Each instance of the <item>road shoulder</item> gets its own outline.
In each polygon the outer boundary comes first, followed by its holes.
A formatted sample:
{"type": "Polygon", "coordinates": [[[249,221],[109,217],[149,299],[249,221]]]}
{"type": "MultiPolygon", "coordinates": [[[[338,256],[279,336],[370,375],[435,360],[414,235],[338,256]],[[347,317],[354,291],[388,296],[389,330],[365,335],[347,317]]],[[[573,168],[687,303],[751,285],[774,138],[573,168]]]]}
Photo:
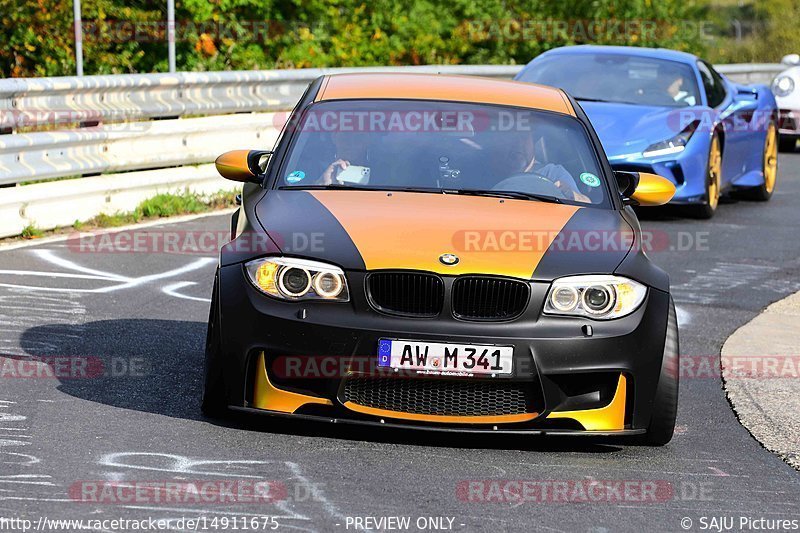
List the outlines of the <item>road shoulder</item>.
{"type": "Polygon", "coordinates": [[[722,350],[722,369],[723,385],[729,400],[739,420],[752,435],[767,449],[777,454],[793,467],[800,470],[800,291],[769,306],[751,321],[740,328],[726,340],[722,350]]]}

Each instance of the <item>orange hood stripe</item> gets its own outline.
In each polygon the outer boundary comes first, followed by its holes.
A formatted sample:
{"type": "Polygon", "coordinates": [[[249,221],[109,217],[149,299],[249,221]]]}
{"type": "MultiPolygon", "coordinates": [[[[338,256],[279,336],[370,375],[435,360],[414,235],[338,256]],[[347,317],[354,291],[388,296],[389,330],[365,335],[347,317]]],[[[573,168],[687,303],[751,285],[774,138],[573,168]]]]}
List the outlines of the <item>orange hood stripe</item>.
{"type": "Polygon", "coordinates": [[[316,97],[316,101],[351,99],[402,99],[462,102],[503,105],[552,111],[573,116],[577,114],[561,89],[525,82],[484,78],[472,76],[460,76],[429,74],[391,74],[367,73],[365,74],[344,74],[328,76],[316,97]]]}
{"type": "Polygon", "coordinates": [[[439,194],[367,191],[312,191],[312,195],[336,218],[348,234],[363,258],[367,270],[392,269],[422,270],[452,275],[478,273],[530,279],[540,261],[558,234],[580,208],[575,206],[552,204],[533,201],[439,194]],[[443,265],[438,258],[447,252],[459,256],[459,262],[452,266],[443,265]]]}

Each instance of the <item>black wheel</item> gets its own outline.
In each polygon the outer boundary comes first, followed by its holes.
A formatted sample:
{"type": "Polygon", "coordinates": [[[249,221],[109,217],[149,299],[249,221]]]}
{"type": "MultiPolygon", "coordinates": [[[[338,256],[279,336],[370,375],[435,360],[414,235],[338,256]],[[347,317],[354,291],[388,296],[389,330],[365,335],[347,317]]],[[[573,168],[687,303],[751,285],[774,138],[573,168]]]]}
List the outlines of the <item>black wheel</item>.
{"type": "Polygon", "coordinates": [[[779,150],[782,152],[794,152],[796,148],[797,138],[793,136],[780,136],[779,141],[779,150]]]}
{"type": "Polygon", "coordinates": [[[685,207],[687,211],[691,216],[700,219],[709,219],[713,217],[719,204],[721,184],[722,150],[718,133],[715,131],[712,137],[710,145],[707,165],[705,189],[705,199],[704,203],[685,207]]]}
{"type": "Polygon", "coordinates": [[[209,317],[206,343],[201,404],[201,410],[206,416],[219,417],[227,412],[227,407],[221,363],[221,342],[219,332],[218,278],[218,272],[215,277],[212,293],[212,299],[209,317]]]}
{"type": "Polygon", "coordinates": [[[774,190],[777,178],[778,142],[778,133],[775,124],[771,122],[768,127],[763,150],[762,166],[762,170],[764,177],[764,183],[760,186],[746,189],[739,193],[744,198],[757,201],[766,201],[770,200],[774,190]]]}
{"type": "Polygon", "coordinates": [[[668,443],[672,438],[676,421],[678,402],[679,378],[679,338],[676,314],[674,303],[671,298],[664,352],[664,360],[655,396],[651,421],[642,440],[644,444],[655,446],[662,446],[668,443]]]}

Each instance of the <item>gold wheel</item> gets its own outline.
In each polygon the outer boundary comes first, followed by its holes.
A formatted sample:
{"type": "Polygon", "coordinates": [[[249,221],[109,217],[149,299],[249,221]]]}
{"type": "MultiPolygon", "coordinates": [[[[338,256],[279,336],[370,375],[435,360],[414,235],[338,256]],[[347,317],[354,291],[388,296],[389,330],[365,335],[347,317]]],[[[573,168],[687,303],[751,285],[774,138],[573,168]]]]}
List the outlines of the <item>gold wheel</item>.
{"type": "Polygon", "coordinates": [[[712,138],[709,154],[708,169],[708,186],[707,184],[708,199],[707,197],[709,207],[713,210],[717,207],[719,200],[721,184],[721,168],[722,158],[719,137],[715,134],[712,138]]]}
{"type": "Polygon", "coordinates": [[[778,146],[777,131],[774,123],[770,123],[765,140],[763,169],[766,193],[770,194],[773,192],[777,177],[777,168],[778,146]]]}

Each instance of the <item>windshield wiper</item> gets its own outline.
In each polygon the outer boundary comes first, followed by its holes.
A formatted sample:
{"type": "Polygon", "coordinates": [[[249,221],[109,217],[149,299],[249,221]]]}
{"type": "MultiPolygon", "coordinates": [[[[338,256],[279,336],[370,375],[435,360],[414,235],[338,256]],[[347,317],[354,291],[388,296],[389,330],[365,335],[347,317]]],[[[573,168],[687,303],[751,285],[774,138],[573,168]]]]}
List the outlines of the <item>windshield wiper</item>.
{"type": "Polygon", "coordinates": [[[578,96],[574,98],[579,101],[597,102],[612,103],[612,101],[604,99],[597,98],[593,98],[578,96]]]}
{"type": "Polygon", "coordinates": [[[602,98],[587,98],[583,96],[577,96],[574,98],[580,102],[600,102],[604,104],[616,104],[639,105],[647,105],[640,102],[630,102],[627,100],[606,100],[602,98]]]}
{"type": "Polygon", "coordinates": [[[483,196],[514,199],[533,200],[544,202],[562,204],[562,200],[556,197],[516,191],[486,190],[476,189],[468,189],[446,190],[441,191],[446,194],[455,194],[464,195],[483,196]]]}
{"type": "Polygon", "coordinates": [[[646,105],[638,102],[627,101],[623,100],[609,100],[605,99],[595,98],[581,97],[579,96],[574,98],[579,101],[591,102],[610,103],[620,104],[635,105],[646,105]]]}
{"type": "Polygon", "coordinates": [[[375,188],[365,187],[354,185],[330,184],[325,185],[321,184],[316,184],[312,185],[286,186],[279,186],[278,190],[322,190],[326,189],[339,190],[349,189],[360,190],[376,190],[375,188]]]}
{"type": "Polygon", "coordinates": [[[390,192],[408,192],[435,193],[439,194],[443,192],[440,188],[416,187],[380,187],[353,185],[335,184],[310,184],[312,185],[290,186],[279,186],[278,190],[357,190],[361,191],[390,192]]]}
{"type": "Polygon", "coordinates": [[[485,190],[477,189],[445,189],[422,187],[368,187],[352,185],[332,184],[327,185],[313,184],[314,185],[292,186],[281,186],[277,188],[280,190],[351,190],[385,192],[412,192],[461,195],[483,196],[513,199],[533,200],[550,203],[563,203],[560,198],[516,191],[485,190]]]}

